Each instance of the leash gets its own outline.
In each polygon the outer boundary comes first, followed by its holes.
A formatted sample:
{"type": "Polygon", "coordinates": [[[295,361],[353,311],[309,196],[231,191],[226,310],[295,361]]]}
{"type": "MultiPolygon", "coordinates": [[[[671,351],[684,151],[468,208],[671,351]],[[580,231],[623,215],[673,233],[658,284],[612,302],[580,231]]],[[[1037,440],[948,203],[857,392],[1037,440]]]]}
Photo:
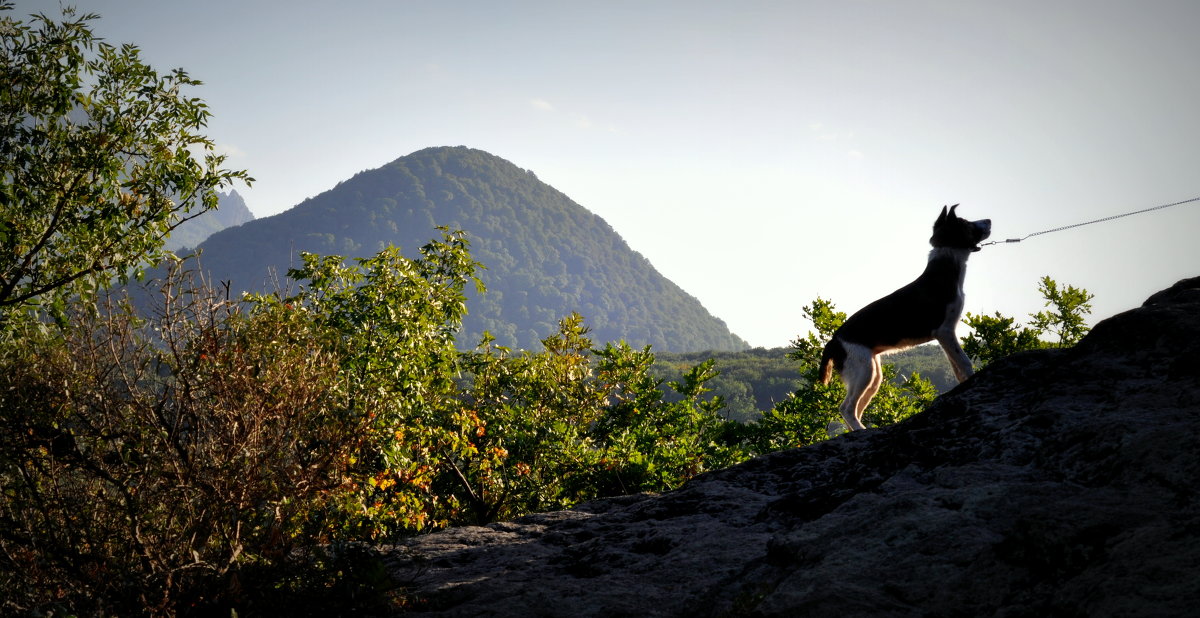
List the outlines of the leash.
{"type": "Polygon", "coordinates": [[[1200,196],[1172,203],[1152,207],[1084,222],[1059,227],[1037,232],[1018,238],[1011,238],[1000,241],[993,241],[981,243],[980,247],[999,244],[1009,244],[1018,243],[1024,240],[1032,237],[1103,222],[1135,215],[1200,201],[1200,196]]]}

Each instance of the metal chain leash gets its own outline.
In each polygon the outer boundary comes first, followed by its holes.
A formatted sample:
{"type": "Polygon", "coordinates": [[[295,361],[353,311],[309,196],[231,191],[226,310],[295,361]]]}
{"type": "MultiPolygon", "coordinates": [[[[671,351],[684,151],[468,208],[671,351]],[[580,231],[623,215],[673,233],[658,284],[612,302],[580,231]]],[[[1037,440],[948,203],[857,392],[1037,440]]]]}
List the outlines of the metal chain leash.
{"type": "Polygon", "coordinates": [[[1059,227],[1029,234],[1023,237],[1017,238],[1011,238],[1001,241],[993,241],[981,243],[980,247],[998,244],[1005,244],[1018,243],[1024,240],[1032,237],[1103,222],[1181,205],[1200,201],[1200,196],[1172,203],[1152,207],[1130,212],[1106,217],[1094,220],[1059,227]]]}

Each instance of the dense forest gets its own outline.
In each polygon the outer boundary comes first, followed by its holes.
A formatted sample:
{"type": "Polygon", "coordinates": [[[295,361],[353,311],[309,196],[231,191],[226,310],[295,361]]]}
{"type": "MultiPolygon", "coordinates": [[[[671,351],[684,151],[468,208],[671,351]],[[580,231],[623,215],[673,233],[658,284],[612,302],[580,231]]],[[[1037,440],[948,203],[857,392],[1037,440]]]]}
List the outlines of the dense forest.
{"type": "Polygon", "coordinates": [[[200,245],[202,267],[216,280],[232,280],[234,290],[268,291],[305,252],[354,258],[369,256],[389,245],[400,247],[410,257],[443,226],[467,232],[473,256],[486,267],[479,275],[487,291],[483,296],[470,291],[470,312],[465,319],[460,347],[472,347],[488,331],[499,345],[535,350],[561,319],[574,311],[585,315],[597,339],[625,341],[671,351],[738,350],[749,347],[695,299],[658,272],[643,256],[632,250],[608,224],[529,172],[487,152],[463,147],[439,147],[418,151],[377,169],[365,171],[283,213],[219,232],[200,245]]]}

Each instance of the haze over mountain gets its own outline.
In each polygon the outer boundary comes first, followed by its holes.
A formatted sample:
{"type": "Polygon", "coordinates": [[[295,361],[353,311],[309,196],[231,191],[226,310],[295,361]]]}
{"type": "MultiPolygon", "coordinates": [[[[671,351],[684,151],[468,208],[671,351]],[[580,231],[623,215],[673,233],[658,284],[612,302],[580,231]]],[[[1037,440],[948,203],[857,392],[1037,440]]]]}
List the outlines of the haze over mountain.
{"type": "Polygon", "coordinates": [[[636,346],[649,344],[662,351],[737,350],[749,347],[695,299],[661,274],[600,218],[525,170],[489,153],[460,146],[428,148],[359,174],[283,213],[217,232],[201,244],[201,267],[217,281],[232,280],[232,290],[265,290],[297,263],[300,251],[356,257],[369,256],[391,243],[410,256],[438,234],[436,225],[467,231],[473,257],[487,267],[479,273],[488,290],[481,298],[472,293],[459,347],[474,347],[486,329],[500,345],[534,349],[555,330],[558,320],[574,311],[583,314],[596,342],[624,340],[636,346]]]}
{"type": "Polygon", "coordinates": [[[219,193],[218,208],[203,213],[185,222],[173,231],[165,244],[167,249],[176,250],[188,247],[195,247],[217,231],[254,220],[254,216],[248,208],[244,199],[237,191],[231,189],[229,193],[219,193]]]}

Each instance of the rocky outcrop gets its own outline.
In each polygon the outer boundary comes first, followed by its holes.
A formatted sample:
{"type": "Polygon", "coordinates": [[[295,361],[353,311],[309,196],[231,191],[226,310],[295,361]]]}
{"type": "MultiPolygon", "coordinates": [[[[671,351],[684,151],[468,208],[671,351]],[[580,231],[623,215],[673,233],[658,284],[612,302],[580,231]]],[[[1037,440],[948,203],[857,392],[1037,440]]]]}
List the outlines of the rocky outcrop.
{"type": "Polygon", "coordinates": [[[453,529],[414,539],[389,551],[393,573],[406,583],[414,612],[448,616],[1139,616],[1183,616],[1200,608],[1200,322],[1200,281],[1197,277],[1152,296],[1142,307],[1101,322],[1075,349],[1024,353],[996,362],[909,421],[890,428],[847,434],[815,446],[773,454],[697,478],[676,492],[618,498],[490,526],[453,529]]]}

